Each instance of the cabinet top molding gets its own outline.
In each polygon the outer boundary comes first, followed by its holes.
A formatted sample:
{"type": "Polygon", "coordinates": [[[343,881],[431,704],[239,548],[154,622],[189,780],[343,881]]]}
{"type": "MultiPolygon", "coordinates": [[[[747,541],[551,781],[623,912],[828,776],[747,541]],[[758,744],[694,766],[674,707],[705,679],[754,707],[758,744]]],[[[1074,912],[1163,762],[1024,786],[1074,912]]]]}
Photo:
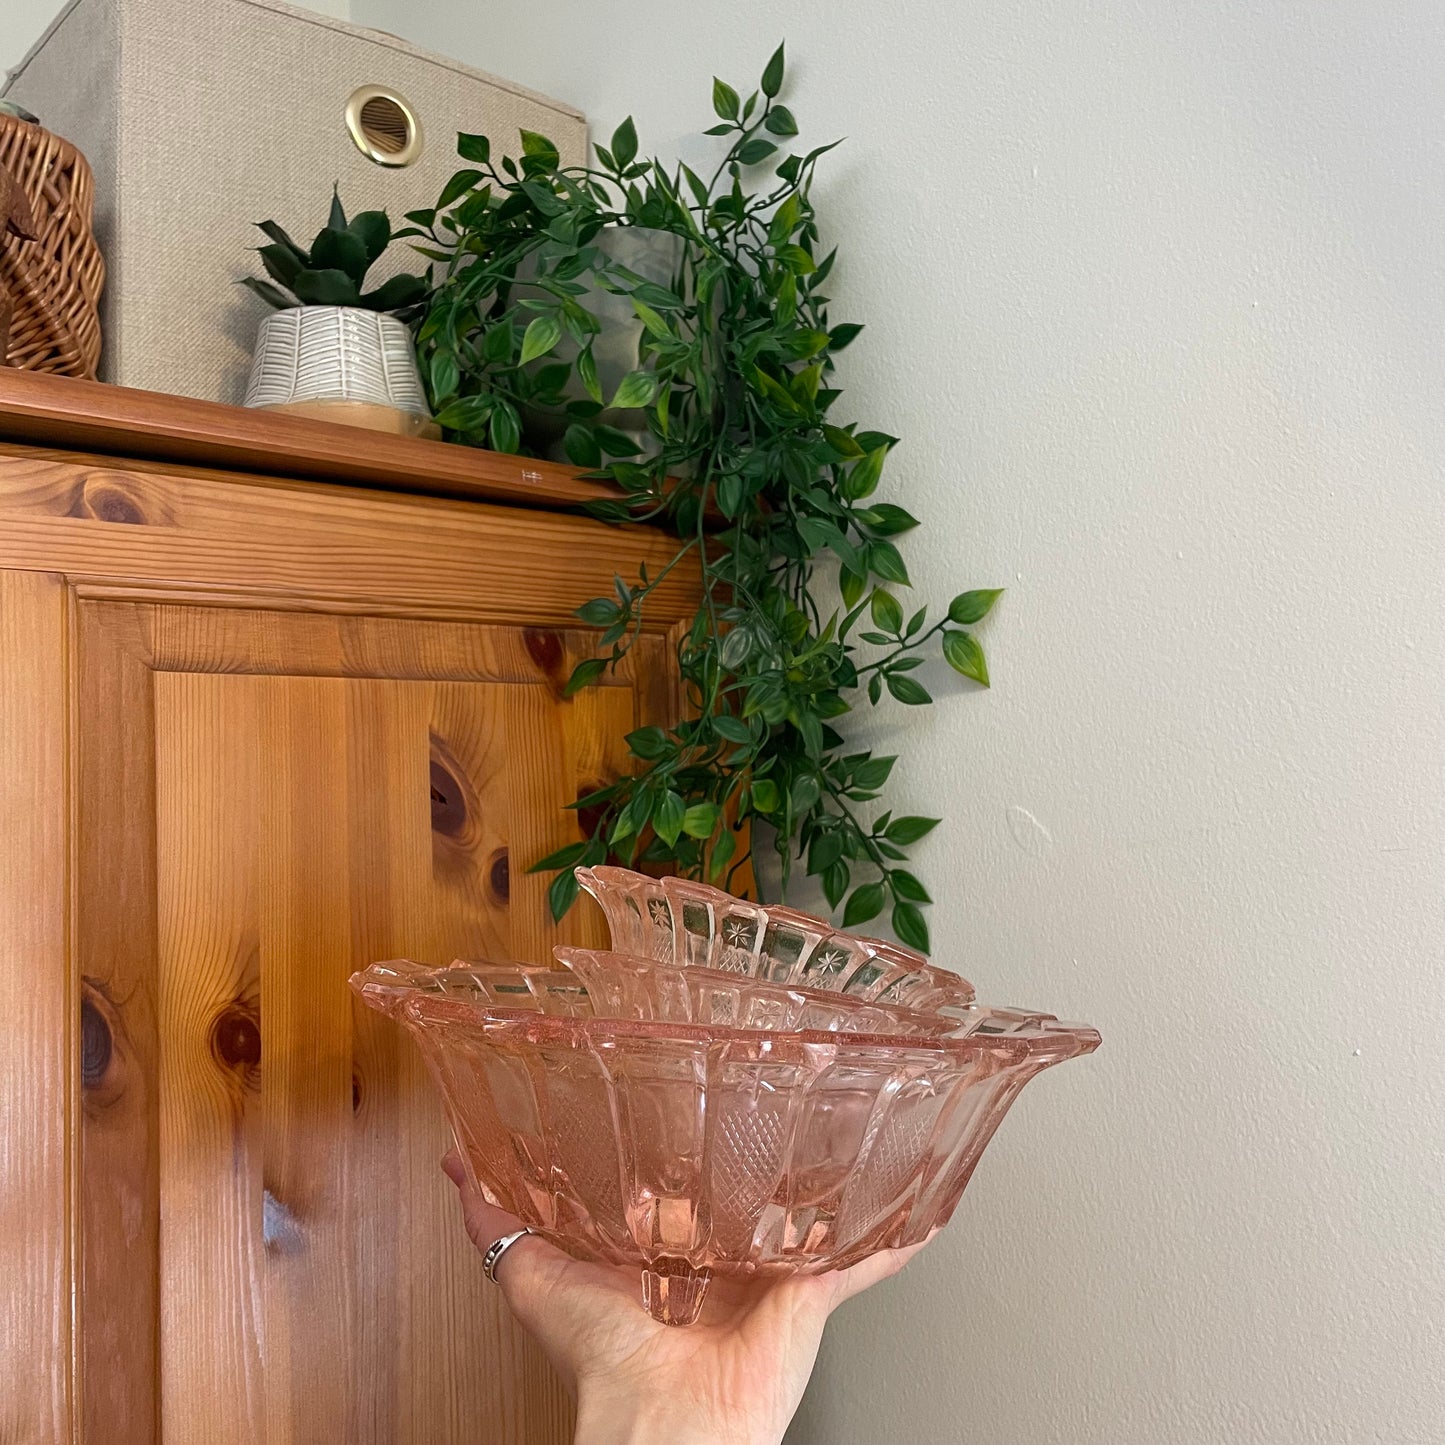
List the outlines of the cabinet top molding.
{"type": "Polygon", "coordinates": [[[617,494],[605,484],[583,480],[571,466],[212,402],[0,367],[0,440],[161,461],[540,508],[561,509],[617,494]]]}

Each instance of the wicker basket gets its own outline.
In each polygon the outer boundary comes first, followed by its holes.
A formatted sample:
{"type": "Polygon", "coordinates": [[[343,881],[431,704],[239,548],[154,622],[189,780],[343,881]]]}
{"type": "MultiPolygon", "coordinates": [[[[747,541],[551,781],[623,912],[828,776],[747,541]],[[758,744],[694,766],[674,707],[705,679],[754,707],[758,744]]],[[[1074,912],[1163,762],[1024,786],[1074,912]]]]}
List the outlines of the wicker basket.
{"type": "Polygon", "coordinates": [[[14,306],[4,362],[13,368],[95,378],[102,340],[97,306],[104,279],[104,262],[92,231],[93,178],[86,160],[73,145],[38,126],[0,112],[0,163],[22,187],[29,201],[36,240],[27,242],[15,236],[0,236],[0,282],[14,306]]]}

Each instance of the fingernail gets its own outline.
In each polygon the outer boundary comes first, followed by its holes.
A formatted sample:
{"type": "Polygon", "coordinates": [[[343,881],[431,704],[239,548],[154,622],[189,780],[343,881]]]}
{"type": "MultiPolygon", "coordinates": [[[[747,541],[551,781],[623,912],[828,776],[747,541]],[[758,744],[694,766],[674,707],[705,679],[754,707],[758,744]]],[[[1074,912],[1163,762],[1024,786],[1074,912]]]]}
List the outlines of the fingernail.
{"type": "Polygon", "coordinates": [[[465,1178],[465,1172],[462,1162],[457,1154],[452,1150],[442,1157],[441,1168],[455,1186],[461,1187],[465,1178]]]}

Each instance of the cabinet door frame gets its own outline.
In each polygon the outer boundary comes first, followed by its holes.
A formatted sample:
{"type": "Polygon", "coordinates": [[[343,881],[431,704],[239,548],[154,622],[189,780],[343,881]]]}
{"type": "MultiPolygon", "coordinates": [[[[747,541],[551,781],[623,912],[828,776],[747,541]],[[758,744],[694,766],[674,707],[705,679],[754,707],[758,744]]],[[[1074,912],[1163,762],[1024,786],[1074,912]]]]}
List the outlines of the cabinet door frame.
{"type": "MultiPolygon", "coordinates": [[[[122,1293],[132,1313],[154,1319],[158,1284],[145,1247],[145,1200],[139,1225],[111,1200],[82,1198],[80,1150],[86,1109],[148,1108],[144,1096],[122,1101],[82,1090],[146,1042],[144,1005],[113,1031],[115,999],[82,984],[81,972],[119,979],[154,956],[154,764],[144,747],[126,749],[126,766],[111,770],[77,744],[98,707],[146,722],[152,669],[187,668],[141,620],[174,608],[210,608],[222,634],[228,609],[310,613],[344,628],[346,615],[526,628],[528,662],[560,686],[586,638],[566,635],[575,609],[645,563],[654,576],[676,550],[673,541],[647,529],[609,527],[585,518],[261,478],[0,444],[0,815],[6,860],[0,874],[0,1007],[5,1007],[0,1070],[0,1437],[28,1441],[136,1442],[157,1436],[156,1339],[145,1331],[95,1333],[90,1291],[122,1293]],[[98,966],[86,953],[95,920],[118,889],[151,897],[150,923],[98,966]],[[106,1395],[87,1388],[87,1358],[91,1376],[136,1381],[136,1392],[106,1395]],[[106,846],[119,835],[136,846],[106,846]]],[[[696,606],[698,570],[688,558],[650,598],[638,660],[639,707],[659,722],[679,715],[682,701],[671,659],[677,636],[696,606]]],[[[392,676],[407,660],[398,653],[362,664],[361,676],[392,676]]]]}

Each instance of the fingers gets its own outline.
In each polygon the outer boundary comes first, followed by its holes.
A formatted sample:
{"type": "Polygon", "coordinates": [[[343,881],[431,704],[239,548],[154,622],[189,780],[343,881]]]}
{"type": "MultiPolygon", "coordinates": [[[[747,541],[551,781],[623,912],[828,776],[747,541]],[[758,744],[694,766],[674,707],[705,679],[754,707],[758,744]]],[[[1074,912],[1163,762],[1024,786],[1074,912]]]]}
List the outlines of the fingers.
{"type": "MultiPolygon", "coordinates": [[[[523,1222],[515,1216],[492,1205],[467,1181],[463,1161],[454,1149],[442,1159],[442,1169],[459,1190],[465,1227],[473,1244],[483,1253],[499,1239],[524,1227],[523,1222]]],[[[518,1272],[514,1266],[522,1266],[527,1258],[535,1260],[548,1254],[564,1258],[559,1251],[539,1238],[527,1237],[511,1245],[495,1269],[497,1283],[508,1293],[508,1286],[518,1272]]]]}
{"type": "Polygon", "coordinates": [[[878,1283],[899,1273],[935,1236],[938,1231],[934,1230],[927,1238],[919,1243],[905,1248],[880,1252],[846,1269],[825,1277],[832,1280],[834,1285],[834,1306],[838,1305],[878,1283]]]}

